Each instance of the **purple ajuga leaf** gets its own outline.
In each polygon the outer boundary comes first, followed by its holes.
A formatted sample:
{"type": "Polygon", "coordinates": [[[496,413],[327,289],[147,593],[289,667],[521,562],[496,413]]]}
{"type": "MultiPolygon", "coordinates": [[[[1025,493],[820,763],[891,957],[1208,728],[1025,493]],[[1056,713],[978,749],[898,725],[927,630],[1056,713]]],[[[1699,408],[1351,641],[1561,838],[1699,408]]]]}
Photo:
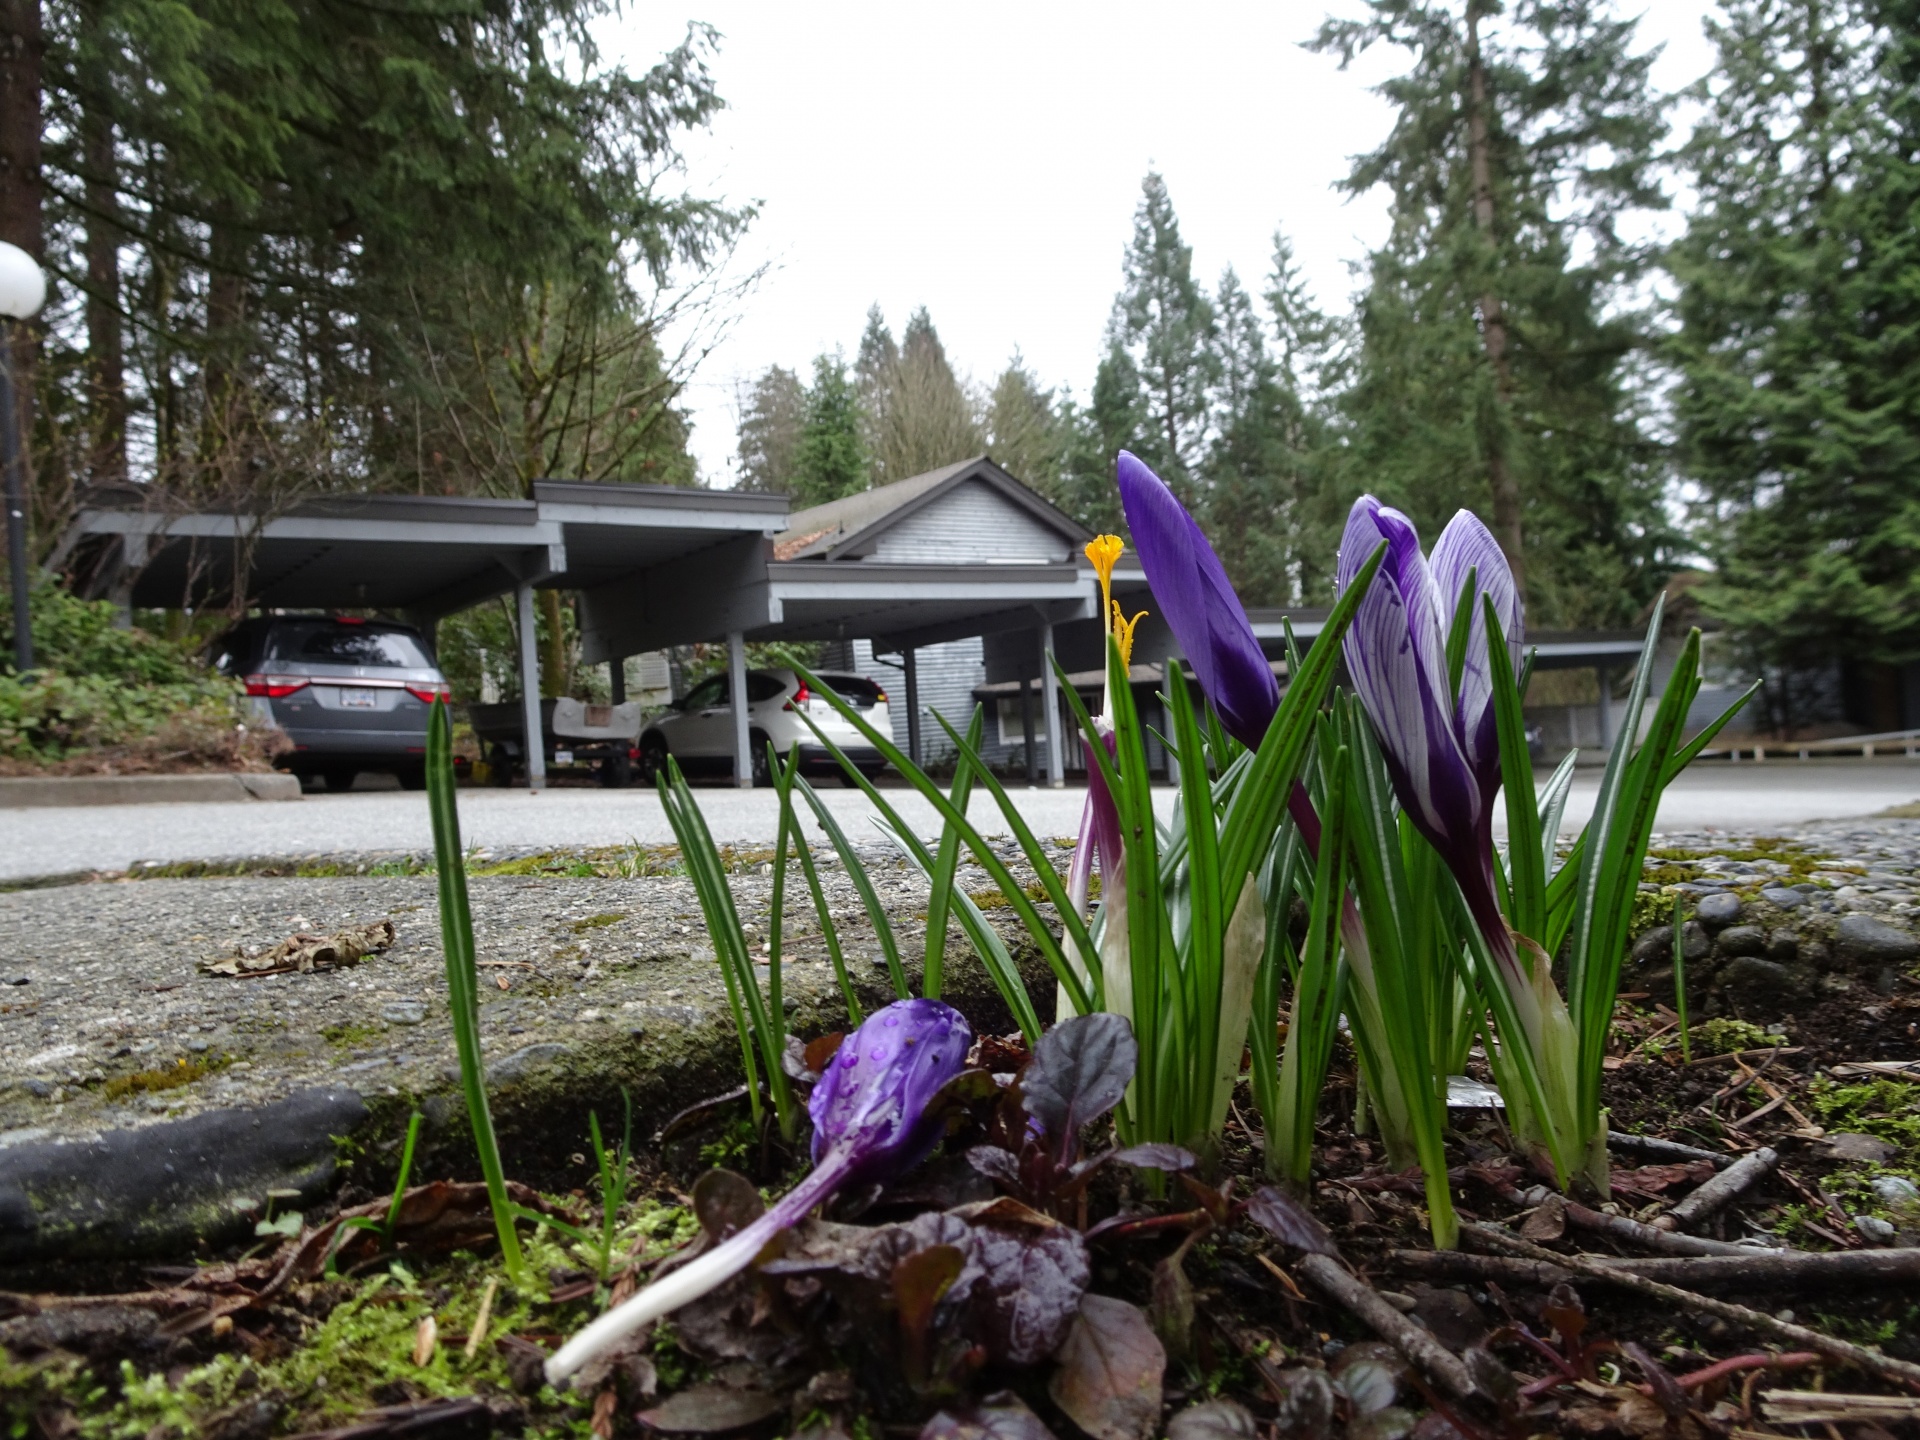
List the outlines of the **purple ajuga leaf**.
{"type": "Polygon", "coordinates": [[[932,1102],[964,1067],[972,1036],[964,1016],[938,1001],[910,998],[877,1010],[839,1046],[809,1101],[814,1126],[813,1171],[763,1215],[700,1257],[667,1275],[589,1325],[550,1358],[544,1370],[556,1386],[647,1323],[703,1295],[745,1269],[770,1241],[848,1185],[881,1183],[910,1168],[926,1156],[941,1135],[945,1111],[932,1102]]]}
{"type": "Polygon", "coordinates": [[[1330,1234],[1301,1200],[1273,1187],[1262,1187],[1249,1198],[1246,1211],[1248,1217],[1282,1243],[1309,1253],[1337,1256],[1339,1252],[1330,1234]]]}
{"type": "Polygon", "coordinates": [[[1343,642],[1343,652],[1356,691],[1376,731],[1398,798],[1415,825],[1457,869],[1475,850],[1487,808],[1461,743],[1446,665],[1446,621],[1440,596],[1409,518],[1364,495],[1353,506],[1338,557],[1337,588],[1343,592],[1383,538],[1389,551],[1343,642]]]}
{"type": "Polygon", "coordinates": [[[1472,575],[1476,590],[1468,611],[1470,626],[1457,702],[1459,734],[1469,763],[1479,782],[1485,803],[1490,805],[1501,781],[1498,738],[1494,712],[1490,654],[1482,596],[1492,598],[1517,680],[1524,642],[1523,602],[1505,555],[1487,527],[1471,513],[1462,509],[1449,522],[1433,547],[1428,563],[1447,617],[1455,616],[1460,596],[1472,575]]]}
{"type": "Polygon", "coordinates": [[[1037,1043],[1021,1081],[1022,1099],[1028,1113],[1041,1123],[1057,1144],[1064,1144],[1086,1124],[1108,1113],[1123,1097],[1138,1064],[1138,1044],[1125,1018],[1109,1012],[1097,1012],[1060,1023],[1046,1032],[1037,1043]]]}
{"type": "Polygon", "coordinates": [[[1206,536],[1160,478],[1129,452],[1121,451],[1117,463],[1118,486],[1132,539],[1156,602],[1226,730],[1249,747],[1258,745],[1279,706],[1279,687],[1242,606],[1206,536]]]}

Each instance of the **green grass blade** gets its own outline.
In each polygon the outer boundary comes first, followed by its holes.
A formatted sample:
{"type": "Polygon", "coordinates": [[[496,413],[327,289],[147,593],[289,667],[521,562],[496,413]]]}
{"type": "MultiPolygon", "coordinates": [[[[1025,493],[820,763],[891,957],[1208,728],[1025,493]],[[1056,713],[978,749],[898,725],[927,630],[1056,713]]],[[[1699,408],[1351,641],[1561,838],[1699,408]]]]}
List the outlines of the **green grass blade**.
{"type": "Polygon", "coordinates": [[[789,766],[775,770],[774,781],[783,823],[794,837],[794,847],[804,880],[812,900],[832,967],[846,1007],[850,1026],[857,1027],[864,1019],[864,1012],[848,972],[835,921],[829,906],[807,841],[799,826],[792,803],[792,781],[797,772],[797,767],[789,766]]]}
{"type": "Polygon", "coordinates": [[[795,775],[792,782],[812,811],[816,821],[839,856],[849,879],[854,885],[874,931],[896,997],[901,1000],[912,998],[911,986],[900,959],[891,921],[866,869],[838,822],[804,777],[795,775]]]}
{"type": "Polygon", "coordinates": [[[449,995],[449,1008],[470,1124],[508,1274],[517,1285],[524,1282],[525,1267],[515,1228],[488,1099],[479,1029],[477,966],[459,827],[451,748],[451,718],[445,699],[436,700],[429,716],[426,763],[429,805],[434,841],[439,908],[449,995]]]}
{"type": "MultiPolygon", "coordinates": [[[[1059,940],[995,850],[932,779],[845,702],[823,687],[823,697],[841,712],[947,823],[953,824],[979,863],[1000,888],[1058,981],[1083,1010],[1092,1008],[1092,1000],[1079,974],[1067,963],[1059,940]]],[[[870,799],[884,808],[877,792],[828,735],[803,714],[815,736],[870,799]]],[[[1083,947],[1082,953],[1092,953],[1084,920],[1070,909],[1062,917],[1068,940],[1083,947]]],[[[993,790],[1005,813],[1011,806],[1003,788],[993,790]]],[[[1035,867],[1043,876],[1052,875],[1051,863],[1044,860],[1035,867]]],[[[993,779],[975,755],[976,773],[993,779]]],[[[800,666],[796,671],[812,685],[816,678],[800,666]]]]}
{"type": "Polygon", "coordinates": [[[1546,924],[1546,876],[1542,850],[1539,812],[1521,702],[1510,654],[1492,595],[1483,596],[1483,619],[1486,631],[1502,779],[1508,822],[1507,871],[1511,896],[1508,916],[1515,930],[1538,941],[1543,938],[1546,924]]]}
{"type": "MultiPolygon", "coordinates": [[[[930,890],[922,989],[926,998],[939,999],[942,987],[949,902],[961,848],[960,834],[952,825],[943,825],[934,867],[929,876],[930,890]]],[[[949,798],[954,807],[964,814],[967,808],[973,781],[973,768],[968,756],[979,749],[983,734],[984,708],[976,704],[966,734],[968,744],[957,761],[949,798]]]]}
{"type": "MultiPolygon", "coordinates": [[[[998,933],[966,891],[952,887],[952,912],[1008,1006],[1017,1026],[1030,1043],[1038,1039],[1043,1028],[1016,962],[998,933]]],[[[935,858],[921,841],[890,811],[877,821],[912,865],[931,882],[935,858]]]]}

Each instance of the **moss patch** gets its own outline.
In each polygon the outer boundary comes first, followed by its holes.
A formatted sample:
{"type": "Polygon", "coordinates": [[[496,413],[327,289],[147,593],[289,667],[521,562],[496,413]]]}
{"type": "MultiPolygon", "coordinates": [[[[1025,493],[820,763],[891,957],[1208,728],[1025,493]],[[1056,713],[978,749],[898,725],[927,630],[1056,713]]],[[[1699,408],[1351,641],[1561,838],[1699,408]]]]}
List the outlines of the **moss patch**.
{"type": "Polygon", "coordinates": [[[231,1057],[190,1061],[183,1056],[174,1065],[113,1077],[102,1084],[101,1095],[110,1101],[137,1094],[159,1092],[186,1086],[216,1072],[231,1063],[231,1057]]]}
{"type": "Polygon", "coordinates": [[[1909,1168],[1920,1167],[1920,1086],[1900,1079],[1878,1077],[1863,1083],[1842,1086],[1827,1079],[1816,1081],[1809,1096],[1811,1105],[1827,1130],[1873,1135],[1900,1147],[1902,1163],[1909,1168]]]}
{"type": "Polygon", "coordinates": [[[583,934],[618,923],[628,917],[624,914],[616,912],[608,912],[572,922],[569,928],[575,933],[583,934]]]}

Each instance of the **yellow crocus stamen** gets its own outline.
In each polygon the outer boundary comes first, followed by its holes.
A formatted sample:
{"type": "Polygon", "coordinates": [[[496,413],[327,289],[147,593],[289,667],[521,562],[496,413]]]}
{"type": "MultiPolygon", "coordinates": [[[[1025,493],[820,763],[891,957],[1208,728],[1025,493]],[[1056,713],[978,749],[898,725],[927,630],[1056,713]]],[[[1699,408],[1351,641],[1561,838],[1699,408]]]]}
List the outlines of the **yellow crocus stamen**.
{"type": "Polygon", "coordinates": [[[1117,602],[1113,602],[1111,609],[1112,632],[1118,644],[1123,666],[1129,666],[1137,624],[1150,612],[1143,610],[1127,620],[1117,602]]]}
{"type": "Polygon", "coordinates": [[[1112,571],[1124,552],[1124,543],[1117,535],[1103,534],[1097,536],[1084,547],[1086,555],[1094,566],[1102,588],[1102,614],[1104,618],[1112,609],[1111,586],[1112,571]]]}

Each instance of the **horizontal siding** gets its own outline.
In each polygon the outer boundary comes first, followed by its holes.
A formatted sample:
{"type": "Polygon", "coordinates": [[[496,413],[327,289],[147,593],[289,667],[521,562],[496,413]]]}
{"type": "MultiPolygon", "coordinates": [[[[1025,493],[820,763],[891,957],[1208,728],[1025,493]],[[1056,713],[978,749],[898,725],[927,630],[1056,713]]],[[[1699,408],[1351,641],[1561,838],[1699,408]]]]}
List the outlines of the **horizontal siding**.
{"type": "Polygon", "coordinates": [[[1070,558],[1067,539],[985,483],[974,481],[962,485],[904,519],[877,537],[867,558],[888,563],[1054,563],[1070,558]]]}

